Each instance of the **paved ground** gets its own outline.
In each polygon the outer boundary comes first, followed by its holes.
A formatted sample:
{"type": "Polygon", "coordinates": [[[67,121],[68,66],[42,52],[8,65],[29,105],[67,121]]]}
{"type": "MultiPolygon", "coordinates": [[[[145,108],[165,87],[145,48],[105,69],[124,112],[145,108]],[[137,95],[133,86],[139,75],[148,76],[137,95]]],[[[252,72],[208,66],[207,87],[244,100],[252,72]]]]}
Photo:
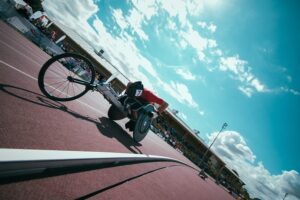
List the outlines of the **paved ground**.
{"type": "MultiPolygon", "coordinates": [[[[192,163],[157,136],[151,132],[139,145],[132,140],[132,135],[124,129],[125,120],[114,122],[109,120],[106,115],[109,105],[100,94],[91,92],[76,101],[64,103],[54,102],[41,95],[37,83],[37,77],[40,67],[50,57],[17,32],[0,21],[0,133],[0,148],[14,148],[60,150],[96,151],[109,152],[138,153],[167,156],[181,160],[196,168],[192,163]],[[67,111],[62,107],[67,106],[67,111]]],[[[0,199],[75,199],[80,198],[103,199],[209,199],[233,199],[228,193],[209,179],[205,181],[198,177],[198,171],[176,163],[167,163],[159,162],[103,169],[86,172],[9,184],[0,185],[0,199]]]]}

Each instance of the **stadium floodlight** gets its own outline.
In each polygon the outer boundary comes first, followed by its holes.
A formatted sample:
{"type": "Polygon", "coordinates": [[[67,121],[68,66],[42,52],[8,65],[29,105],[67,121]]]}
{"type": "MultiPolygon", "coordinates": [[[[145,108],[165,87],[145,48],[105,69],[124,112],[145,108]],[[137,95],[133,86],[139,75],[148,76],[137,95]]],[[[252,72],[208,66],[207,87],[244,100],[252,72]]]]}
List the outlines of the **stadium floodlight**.
{"type": "MultiPolygon", "coordinates": [[[[222,127],[218,133],[215,137],[214,139],[203,155],[200,163],[199,166],[203,166],[202,165],[204,161],[204,159],[214,143],[222,131],[225,130],[228,125],[226,122],[222,125],[222,127]]],[[[202,167],[201,170],[199,173],[199,174],[201,177],[205,177],[204,169],[202,167]]]]}

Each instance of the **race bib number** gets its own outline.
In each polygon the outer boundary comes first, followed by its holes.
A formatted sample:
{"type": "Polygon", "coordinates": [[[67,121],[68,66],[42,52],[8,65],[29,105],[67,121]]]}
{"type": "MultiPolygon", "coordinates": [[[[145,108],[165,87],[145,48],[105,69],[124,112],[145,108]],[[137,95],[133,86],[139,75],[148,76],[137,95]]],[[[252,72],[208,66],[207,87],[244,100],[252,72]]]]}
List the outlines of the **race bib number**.
{"type": "Polygon", "coordinates": [[[135,96],[137,97],[142,95],[143,90],[136,90],[135,96]]]}

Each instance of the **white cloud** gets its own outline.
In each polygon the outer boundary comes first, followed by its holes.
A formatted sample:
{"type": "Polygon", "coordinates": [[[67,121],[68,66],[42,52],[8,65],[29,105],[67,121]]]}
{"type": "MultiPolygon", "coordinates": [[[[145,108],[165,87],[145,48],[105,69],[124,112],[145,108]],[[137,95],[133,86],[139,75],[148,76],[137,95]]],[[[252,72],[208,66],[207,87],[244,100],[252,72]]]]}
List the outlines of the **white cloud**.
{"type": "Polygon", "coordinates": [[[295,95],[298,96],[300,95],[300,92],[293,89],[289,89],[289,93],[290,92],[295,95]]]}
{"type": "Polygon", "coordinates": [[[186,4],[184,1],[178,0],[162,0],[164,1],[160,1],[160,7],[166,11],[170,16],[171,17],[178,17],[179,21],[181,25],[181,26],[185,26],[187,21],[187,11],[186,4]]]}
{"type": "Polygon", "coordinates": [[[180,112],[179,111],[178,115],[180,118],[185,120],[186,122],[187,118],[187,117],[184,113],[180,112]]]}
{"type": "Polygon", "coordinates": [[[129,25],[125,18],[124,18],[122,10],[118,9],[114,9],[112,10],[112,14],[114,17],[116,22],[120,27],[122,30],[126,29],[129,25]]]}
{"type": "Polygon", "coordinates": [[[250,85],[254,87],[256,90],[256,91],[260,92],[264,92],[265,90],[265,86],[262,84],[260,82],[256,77],[255,79],[252,79],[251,83],[250,81],[250,85]]]}
{"type": "Polygon", "coordinates": [[[175,22],[170,18],[168,18],[168,20],[166,21],[168,21],[167,25],[169,29],[173,31],[177,31],[177,26],[175,22]]]}
{"type": "MultiPolygon", "coordinates": [[[[214,152],[222,158],[226,163],[228,167],[233,169],[237,171],[240,177],[246,185],[246,188],[250,194],[251,197],[257,197],[263,199],[271,199],[277,200],[281,199],[286,192],[290,194],[288,199],[300,199],[300,177],[298,172],[294,170],[288,171],[284,171],[278,175],[272,175],[264,166],[262,162],[258,162],[256,165],[256,157],[240,133],[233,131],[225,131],[220,134],[218,138],[215,142],[212,148],[214,152]]],[[[215,137],[217,132],[216,132],[209,135],[210,144],[215,137]]]]}
{"type": "Polygon", "coordinates": [[[251,97],[255,91],[258,92],[269,92],[269,90],[266,86],[261,83],[259,79],[254,76],[251,72],[251,67],[248,67],[248,62],[244,60],[241,60],[237,54],[236,56],[228,57],[222,57],[220,58],[220,62],[219,69],[222,71],[228,71],[235,76],[232,78],[234,78],[240,81],[242,85],[241,85],[237,88],[249,97],[251,97]]]}
{"type": "Polygon", "coordinates": [[[247,96],[250,97],[251,97],[254,92],[252,88],[240,86],[239,85],[238,89],[247,96]]]}
{"type": "Polygon", "coordinates": [[[241,75],[243,79],[244,73],[244,67],[247,63],[246,61],[242,60],[239,59],[239,56],[234,56],[232,57],[221,57],[220,60],[220,70],[225,71],[229,70],[230,71],[237,75],[241,75]]]}
{"type": "MultiPolygon", "coordinates": [[[[131,26],[132,30],[143,40],[148,40],[149,38],[147,34],[143,31],[142,25],[145,24],[147,25],[147,21],[148,21],[154,16],[158,14],[159,5],[156,0],[148,0],[146,1],[134,0],[130,3],[132,3],[134,7],[130,9],[129,14],[129,16],[126,16],[126,21],[123,16],[122,19],[119,15],[115,15],[115,17],[120,27],[126,27],[131,26]]],[[[159,35],[159,32],[156,26],[156,34],[159,35]]],[[[172,24],[172,25],[174,29],[174,24],[172,24]]]]}
{"type": "Polygon", "coordinates": [[[132,28],[134,32],[136,32],[140,39],[144,40],[148,40],[149,38],[147,34],[144,31],[142,27],[143,24],[147,24],[147,21],[151,19],[154,16],[158,14],[158,5],[156,1],[154,0],[143,1],[139,0],[133,0],[132,3],[134,6],[129,12],[130,14],[126,18],[129,24],[132,28]]]}
{"type": "Polygon", "coordinates": [[[198,110],[198,112],[202,117],[205,113],[205,112],[201,110],[198,110]]]}
{"type": "Polygon", "coordinates": [[[175,70],[177,74],[181,76],[183,78],[187,80],[196,80],[196,76],[190,72],[190,71],[185,68],[178,68],[175,70]]]}
{"type": "Polygon", "coordinates": [[[173,97],[178,101],[183,104],[188,106],[192,108],[197,108],[199,107],[197,103],[194,100],[190,92],[189,91],[188,87],[184,84],[171,81],[170,85],[160,80],[159,83],[165,91],[173,97]]]}
{"type": "Polygon", "coordinates": [[[156,0],[149,0],[145,1],[141,0],[133,0],[132,2],[133,4],[140,13],[143,13],[144,17],[145,15],[146,20],[150,20],[153,16],[157,15],[158,9],[158,3],[157,5],[156,0]]]}
{"type": "MultiPolygon", "coordinates": [[[[241,60],[237,54],[236,56],[226,57],[220,57],[219,70],[223,71],[227,71],[230,72],[233,78],[240,81],[241,85],[238,86],[238,89],[247,96],[250,97],[256,92],[263,93],[289,93],[297,96],[300,95],[300,92],[298,91],[285,86],[282,86],[278,88],[269,88],[260,81],[255,75],[251,73],[252,68],[248,66],[248,62],[244,60],[241,60]]],[[[291,77],[287,79],[291,81],[291,77]]],[[[282,68],[283,71],[286,68],[282,68]]]]}
{"type": "Polygon", "coordinates": [[[204,29],[205,28],[207,27],[207,23],[202,21],[200,21],[196,23],[200,26],[200,27],[204,29]]]}
{"type": "Polygon", "coordinates": [[[222,56],[223,54],[222,50],[218,49],[217,49],[213,51],[212,52],[213,55],[222,56]]]}
{"type": "Polygon", "coordinates": [[[62,2],[57,0],[52,1],[47,0],[43,2],[44,7],[46,10],[48,15],[54,17],[62,23],[69,25],[72,28],[78,28],[78,22],[80,26],[84,25],[85,26],[87,25],[86,21],[94,14],[99,10],[98,6],[91,0],[82,1],[76,0],[66,0],[62,2]]]}
{"type": "Polygon", "coordinates": [[[224,3],[228,2],[229,1],[219,0],[204,0],[203,2],[202,0],[204,7],[205,5],[205,8],[215,9],[215,10],[219,8],[220,7],[224,7],[224,3]]]}
{"type": "Polygon", "coordinates": [[[207,28],[210,32],[211,30],[211,33],[214,33],[216,31],[217,27],[217,26],[211,23],[207,28]]]}
{"type": "Polygon", "coordinates": [[[200,32],[195,31],[190,23],[187,23],[187,28],[184,32],[182,29],[179,33],[179,36],[188,43],[191,47],[195,49],[198,55],[199,60],[204,61],[206,56],[204,51],[209,48],[214,48],[217,46],[217,42],[215,40],[206,38],[201,36],[199,33],[200,32]]]}
{"type": "Polygon", "coordinates": [[[216,40],[210,39],[206,40],[208,41],[208,47],[211,48],[217,47],[217,43],[216,40]]]}
{"type": "Polygon", "coordinates": [[[126,18],[132,28],[134,32],[136,32],[139,37],[143,40],[148,40],[148,35],[144,32],[142,28],[142,24],[144,21],[144,15],[135,9],[131,9],[130,11],[130,15],[126,18]]]}
{"type": "Polygon", "coordinates": [[[216,31],[217,27],[215,24],[211,23],[209,24],[205,22],[201,21],[197,22],[197,23],[201,28],[209,30],[212,34],[213,33],[216,31]]]}
{"type": "MultiPolygon", "coordinates": [[[[253,153],[249,148],[246,143],[244,139],[239,133],[232,131],[225,131],[220,134],[214,145],[214,149],[218,152],[220,147],[224,153],[226,150],[226,154],[222,155],[222,156],[227,155],[231,155],[229,156],[224,156],[228,158],[236,157],[240,159],[245,159],[248,161],[252,162],[256,159],[253,153]]],[[[212,141],[218,133],[214,132],[209,136],[209,140],[212,141]]]]}
{"type": "Polygon", "coordinates": [[[183,27],[184,26],[187,20],[186,20],[188,16],[193,16],[191,17],[199,16],[202,14],[205,9],[216,9],[221,6],[223,5],[224,1],[220,0],[188,0],[184,1],[180,0],[161,0],[163,1],[159,1],[159,7],[163,8],[171,17],[178,17],[179,20],[183,27]]]}
{"type": "Polygon", "coordinates": [[[285,86],[281,86],[281,87],[271,90],[271,92],[278,93],[283,93],[281,92],[286,93],[290,93],[296,96],[299,96],[300,94],[300,92],[293,89],[291,89],[285,86]]]}
{"type": "Polygon", "coordinates": [[[182,49],[186,49],[186,48],[188,44],[185,40],[180,40],[180,43],[179,41],[180,46],[182,49]]]}
{"type": "Polygon", "coordinates": [[[191,16],[198,16],[203,13],[202,12],[204,8],[204,1],[194,0],[188,0],[190,1],[186,1],[186,8],[188,12],[191,16]]]}

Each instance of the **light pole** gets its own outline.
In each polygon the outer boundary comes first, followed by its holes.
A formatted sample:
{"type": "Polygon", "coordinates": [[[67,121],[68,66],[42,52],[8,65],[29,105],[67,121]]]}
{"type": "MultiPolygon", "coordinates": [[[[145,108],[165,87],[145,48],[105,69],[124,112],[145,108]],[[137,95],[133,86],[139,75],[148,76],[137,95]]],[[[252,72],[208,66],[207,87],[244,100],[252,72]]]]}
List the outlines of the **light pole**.
{"type": "MultiPolygon", "coordinates": [[[[203,166],[202,165],[204,161],[204,159],[207,154],[214,143],[220,134],[228,125],[229,124],[225,123],[222,125],[222,127],[212,142],[208,148],[203,155],[200,163],[199,166],[203,166]]],[[[203,167],[199,173],[199,175],[205,176],[205,175],[203,167]]]]}

